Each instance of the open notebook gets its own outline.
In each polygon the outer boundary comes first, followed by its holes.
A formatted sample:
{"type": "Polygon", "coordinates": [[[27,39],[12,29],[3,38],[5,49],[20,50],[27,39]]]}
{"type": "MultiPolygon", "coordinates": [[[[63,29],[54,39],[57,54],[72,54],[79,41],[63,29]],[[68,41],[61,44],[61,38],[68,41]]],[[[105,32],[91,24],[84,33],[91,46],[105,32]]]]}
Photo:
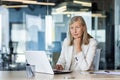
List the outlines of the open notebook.
{"type": "Polygon", "coordinates": [[[58,74],[65,73],[69,73],[72,71],[64,70],[59,71],[57,70],[53,70],[48,59],[46,54],[45,51],[25,51],[25,56],[28,64],[33,65],[35,65],[35,72],[38,72],[52,74],[58,74]]]}

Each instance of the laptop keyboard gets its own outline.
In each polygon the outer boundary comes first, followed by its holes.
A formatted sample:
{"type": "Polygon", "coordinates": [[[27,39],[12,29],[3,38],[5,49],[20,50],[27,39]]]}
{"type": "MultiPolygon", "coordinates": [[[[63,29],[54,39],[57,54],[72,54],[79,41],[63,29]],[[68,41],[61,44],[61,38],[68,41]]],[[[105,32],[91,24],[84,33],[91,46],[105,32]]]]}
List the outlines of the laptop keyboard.
{"type": "Polygon", "coordinates": [[[71,73],[73,71],[63,70],[53,70],[54,72],[54,74],[62,74],[71,73]]]}

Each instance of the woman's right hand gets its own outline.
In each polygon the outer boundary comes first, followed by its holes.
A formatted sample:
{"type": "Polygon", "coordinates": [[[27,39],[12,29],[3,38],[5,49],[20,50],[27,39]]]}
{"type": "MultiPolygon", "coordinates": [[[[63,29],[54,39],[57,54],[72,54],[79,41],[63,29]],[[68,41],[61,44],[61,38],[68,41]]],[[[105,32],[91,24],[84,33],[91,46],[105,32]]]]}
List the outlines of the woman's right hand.
{"type": "Polygon", "coordinates": [[[55,67],[55,69],[59,70],[63,70],[64,69],[62,65],[57,64],[55,67]]]}

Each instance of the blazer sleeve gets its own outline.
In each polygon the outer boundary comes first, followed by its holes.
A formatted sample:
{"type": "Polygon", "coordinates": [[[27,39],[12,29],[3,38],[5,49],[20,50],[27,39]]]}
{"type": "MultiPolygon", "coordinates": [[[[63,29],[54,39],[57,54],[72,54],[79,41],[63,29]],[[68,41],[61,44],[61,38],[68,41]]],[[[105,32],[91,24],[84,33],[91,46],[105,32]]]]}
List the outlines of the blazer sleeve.
{"type": "Polygon", "coordinates": [[[64,39],[62,46],[62,48],[60,56],[57,62],[57,64],[59,64],[63,66],[64,68],[66,63],[65,58],[65,51],[66,47],[65,47],[67,43],[67,39],[64,39]]]}
{"type": "Polygon", "coordinates": [[[76,55],[75,56],[77,59],[76,64],[77,62],[77,68],[81,70],[81,71],[85,71],[90,69],[95,55],[97,44],[97,43],[93,38],[88,45],[89,48],[88,49],[86,55],[85,55],[84,51],[82,51],[76,55]]]}

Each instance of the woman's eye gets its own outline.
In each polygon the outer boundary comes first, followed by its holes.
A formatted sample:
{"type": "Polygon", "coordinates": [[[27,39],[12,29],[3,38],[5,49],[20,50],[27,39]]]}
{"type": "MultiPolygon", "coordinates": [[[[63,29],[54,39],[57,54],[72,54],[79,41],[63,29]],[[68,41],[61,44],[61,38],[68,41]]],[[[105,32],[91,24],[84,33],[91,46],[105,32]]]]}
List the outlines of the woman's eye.
{"type": "Polygon", "coordinates": [[[70,27],[70,29],[73,29],[73,27],[70,27]]]}

